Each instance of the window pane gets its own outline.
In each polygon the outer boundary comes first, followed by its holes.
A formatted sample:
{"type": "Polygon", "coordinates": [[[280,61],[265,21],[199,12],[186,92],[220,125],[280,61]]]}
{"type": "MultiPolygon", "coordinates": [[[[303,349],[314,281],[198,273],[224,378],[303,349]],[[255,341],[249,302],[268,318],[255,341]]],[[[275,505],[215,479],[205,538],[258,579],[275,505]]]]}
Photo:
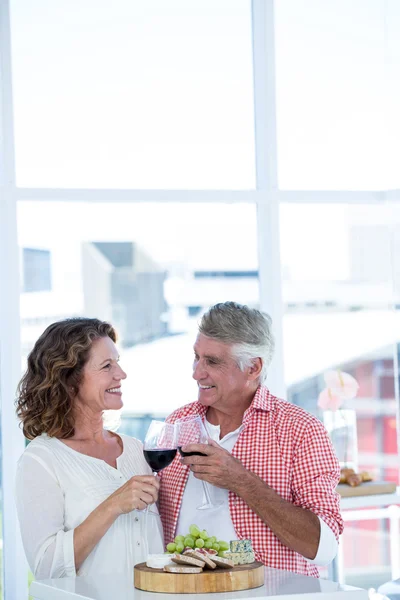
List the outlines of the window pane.
{"type": "MultiPolygon", "coordinates": [[[[70,316],[90,316],[111,321],[120,335],[121,363],[129,375],[124,386],[124,414],[137,418],[149,415],[165,416],[174,409],[197,398],[196,386],[191,376],[193,351],[198,319],[204,309],[219,301],[234,300],[255,306],[259,304],[256,228],[256,210],[254,205],[188,204],[107,204],[19,202],[18,209],[20,247],[50,252],[51,290],[39,289],[42,278],[42,271],[30,272],[37,290],[21,293],[22,338],[25,362],[27,353],[48,324],[70,316]]],[[[135,420],[129,432],[138,436],[143,428],[135,420]]]]}
{"type": "MultiPolygon", "coordinates": [[[[368,470],[376,481],[399,482],[399,460],[397,440],[395,379],[398,375],[394,355],[400,335],[400,317],[393,309],[393,283],[398,288],[398,273],[392,278],[392,258],[398,255],[391,231],[400,231],[400,207],[369,205],[284,205],[281,209],[281,253],[284,273],[283,294],[285,306],[284,333],[285,371],[289,399],[323,419],[324,413],[317,404],[319,394],[325,387],[323,374],[332,369],[347,372],[357,379],[360,387],[356,397],[347,401],[332,417],[349,422],[349,413],[342,413],[342,408],[355,410],[358,458],[358,471],[368,470]]],[[[376,588],[382,582],[381,577],[390,579],[390,564],[388,552],[389,530],[387,520],[347,523],[344,538],[346,583],[376,588]]],[[[349,438],[343,434],[341,440],[336,436],[336,450],[342,463],[351,460],[349,438]]]]}
{"type": "Polygon", "coordinates": [[[386,128],[388,139],[388,150],[386,153],[388,182],[387,187],[390,189],[400,189],[399,150],[398,142],[400,138],[400,79],[399,75],[400,71],[400,6],[398,0],[386,0],[386,19],[385,23],[386,27],[386,70],[388,87],[385,98],[387,115],[386,120],[386,128]]]}
{"type": "Polygon", "coordinates": [[[400,41],[400,4],[395,0],[384,2],[380,0],[338,0],[329,3],[319,0],[281,0],[275,3],[276,28],[277,117],[279,185],[282,189],[348,189],[373,190],[400,186],[398,163],[399,101],[400,41]]]}
{"type": "MultiPolygon", "coordinates": [[[[3,541],[3,484],[2,469],[0,469],[0,600],[3,600],[4,594],[3,595],[4,581],[4,575],[3,568],[4,570],[3,541]]],[[[0,426],[0,459],[2,462],[3,445],[1,431],[1,424],[0,426]]],[[[0,385],[0,407],[3,406],[3,399],[0,385]]]]}
{"type": "Polygon", "coordinates": [[[250,0],[115,0],[111,2],[104,0],[12,0],[12,29],[17,181],[19,186],[178,189],[249,189],[255,186],[254,157],[251,22],[250,0]]]}

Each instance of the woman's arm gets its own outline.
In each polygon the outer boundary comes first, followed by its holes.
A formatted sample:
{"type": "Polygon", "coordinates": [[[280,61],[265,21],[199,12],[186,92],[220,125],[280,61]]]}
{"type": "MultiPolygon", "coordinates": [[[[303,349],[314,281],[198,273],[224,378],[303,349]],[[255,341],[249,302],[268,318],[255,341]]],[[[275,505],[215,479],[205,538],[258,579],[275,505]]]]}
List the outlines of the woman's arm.
{"type": "Polygon", "coordinates": [[[89,554],[120,514],[126,513],[136,509],[142,509],[157,499],[159,483],[152,475],[133,477],[96,508],[80,525],[73,530],[65,531],[64,516],[64,496],[56,478],[44,457],[27,453],[21,459],[18,467],[16,483],[16,500],[21,532],[25,551],[31,569],[37,579],[74,576],[89,554]]]}
{"type": "Polygon", "coordinates": [[[74,553],[77,572],[84,561],[98,542],[104,535],[119,515],[128,513],[136,509],[141,510],[145,509],[147,505],[156,502],[158,497],[159,481],[153,475],[145,475],[141,476],[134,476],[103,502],[74,530],[74,553]]]}

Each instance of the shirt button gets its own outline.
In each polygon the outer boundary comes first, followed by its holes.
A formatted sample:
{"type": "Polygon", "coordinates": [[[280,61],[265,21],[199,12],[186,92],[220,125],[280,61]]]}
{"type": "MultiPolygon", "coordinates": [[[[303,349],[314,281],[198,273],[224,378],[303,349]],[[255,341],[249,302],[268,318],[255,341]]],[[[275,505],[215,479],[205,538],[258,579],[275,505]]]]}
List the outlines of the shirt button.
{"type": "Polygon", "coordinates": [[[134,521],[135,519],[135,522],[137,522],[139,521],[138,517],[135,517],[134,521]]]}
{"type": "Polygon", "coordinates": [[[140,547],[140,542],[139,541],[136,542],[138,547],[139,545],[140,547]]]}

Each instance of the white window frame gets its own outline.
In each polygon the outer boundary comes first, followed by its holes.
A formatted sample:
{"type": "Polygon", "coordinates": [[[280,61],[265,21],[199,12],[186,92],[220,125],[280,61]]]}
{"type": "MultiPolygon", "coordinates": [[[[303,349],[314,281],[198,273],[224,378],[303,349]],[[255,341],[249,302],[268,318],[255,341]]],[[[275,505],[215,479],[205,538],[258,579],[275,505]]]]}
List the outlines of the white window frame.
{"type": "Polygon", "coordinates": [[[0,364],[1,418],[3,457],[3,534],[4,594],[5,600],[25,600],[27,595],[27,567],[19,534],[14,499],[14,483],[17,459],[24,449],[24,439],[17,425],[13,401],[20,372],[20,312],[19,259],[17,233],[17,202],[21,200],[107,202],[155,202],[250,203],[256,205],[259,266],[260,301],[262,309],[270,313],[274,321],[277,349],[269,379],[271,388],[280,395],[285,396],[283,359],[282,324],[283,308],[282,304],[279,226],[279,204],[283,202],[304,203],[382,203],[400,201],[400,190],[364,191],[287,191],[278,189],[277,168],[275,90],[274,0],[252,0],[256,168],[256,190],[145,190],[16,188],[15,167],[10,38],[9,0],[0,0],[0,141],[0,165],[2,172],[0,183],[0,279],[2,292],[0,296],[0,364]]]}
{"type": "Polygon", "coordinates": [[[3,594],[5,599],[25,600],[27,596],[27,565],[20,537],[14,497],[14,485],[17,461],[24,448],[24,438],[18,426],[14,408],[15,391],[20,375],[21,368],[19,298],[20,294],[19,257],[17,238],[13,116],[10,47],[10,19],[8,2],[0,2],[0,240],[0,376],[2,471],[3,580],[3,594]]]}

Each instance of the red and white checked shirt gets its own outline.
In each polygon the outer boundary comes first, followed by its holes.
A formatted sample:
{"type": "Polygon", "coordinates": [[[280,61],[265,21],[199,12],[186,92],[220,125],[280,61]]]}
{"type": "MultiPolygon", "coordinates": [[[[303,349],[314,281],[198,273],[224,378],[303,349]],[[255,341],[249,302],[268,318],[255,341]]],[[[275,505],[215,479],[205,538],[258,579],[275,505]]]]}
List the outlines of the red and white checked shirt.
{"type": "MultiPolygon", "coordinates": [[[[260,385],[251,404],[244,414],[243,427],[231,454],[242,462],[244,467],[258,475],[285,500],[309,510],[324,520],[334,533],[337,539],[344,529],[339,509],[339,496],[335,490],[339,480],[340,471],[338,462],[326,430],[318,419],[297,406],[273,396],[266,387],[260,385]]],[[[282,544],[269,527],[253,512],[242,498],[229,490],[229,507],[232,523],[239,539],[248,538],[252,540],[256,558],[267,566],[318,577],[318,568],[299,554],[282,544]]],[[[189,473],[189,467],[181,465],[178,454],[172,464],[162,471],[159,505],[166,543],[171,542],[177,533],[176,528],[184,490],[189,473]]],[[[205,416],[207,409],[197,401],[178,409],[167,418],[168,423],[190,415],[205,416]]]]}

